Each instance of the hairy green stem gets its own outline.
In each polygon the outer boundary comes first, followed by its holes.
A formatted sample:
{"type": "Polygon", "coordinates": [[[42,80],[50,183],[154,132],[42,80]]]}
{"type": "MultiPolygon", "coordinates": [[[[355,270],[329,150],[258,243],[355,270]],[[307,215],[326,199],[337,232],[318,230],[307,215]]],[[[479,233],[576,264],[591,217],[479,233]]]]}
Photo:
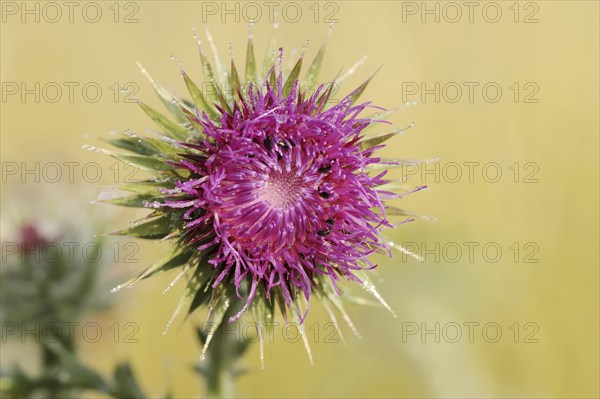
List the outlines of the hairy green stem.
{"type": "MultiPolygon", "coordinates": [[[[240,321],[235,321],[230,323],[227,321],[235,312],[238,306],[232,306],[226,311],[222,322],[217,327],[206,351],[204,359],[199,363],[197,369],[203,375],[206,382],[207,390],[207,396],[210,398],[231,398],[235,396],[235,386],[234,379],[241,372],[237,363],[244,353],[248,346],[249,341],[240,336],[241,326],[240,321]]],[[[210,331],[198,330],[199,336],[204,345],[210,331]]]]}

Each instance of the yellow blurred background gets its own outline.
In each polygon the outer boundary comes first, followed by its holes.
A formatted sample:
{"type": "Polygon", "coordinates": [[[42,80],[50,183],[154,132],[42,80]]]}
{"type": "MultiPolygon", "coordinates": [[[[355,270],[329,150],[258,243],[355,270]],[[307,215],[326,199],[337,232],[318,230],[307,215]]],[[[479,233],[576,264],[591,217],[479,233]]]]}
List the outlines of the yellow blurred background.
{"type": "MultiPolygon", "coordinates": [[[[158,108],[160,103],[135,63],[139,60],[157,80],[180,96],[186,88],[170,55],[178,57],[192,78],[201,81],[201,68],[191,27],[209,27],[223,58],[228,60],[228,45],[231,41],[239,65],[243,65],[249,17],[262,10],[253,32],[261,60],[272,28],[268,7],[280,10],[277,40],[287,53],[309,41],[307,56],[311,60],[327,33],[329,17],[337,19],[320,78],[326,82],[367,54],[369,59],[344,83],[340,95],[355,87],[383,65],[363,97],[389,109],[410,100],[417,103],[390,118],[396,126],[417,125],[404,135],[393,139],[383,152],[385,156],[412,159],[440,158],[438,163],[407,170],[410,187],[426,183],[430,189],[401,199],[397,205],[438,219],[406,224],[389,235],[426,258],[425,264],[408,257],[378,257],[377,284],[398,317],[378,308],[350,306],[350,314],[363,337],[358,340],[346,326],[341,326],[346,344],[325,342],[327,315],[316,301],[306,322],[320,332],[318,342],[312,344],[315,365],[311,365],[301,344],[284,341],[278,328],[275,342],[266,346],[266,368],[261,371],[256,344],[245,358],[247,372],[238,379],[237,394],[246,397],[598,397],[599,393],[599,121],[599,3],[594,1],[478,2],[472,4],[438,2],[352,1],[257,4],[183,1],[77,2],[71,17],[67,6],[2,1],[1,36],[1,161],[30,167],[39,161],[41,181],[45,163],[98,162],[104,172],[96,185],[77,166],[72,184],[63,169],[62,184],[100,188],[113,183],[112,158],[81,149],[83,143],[102,147],[111,130],[143,133],[155,126],[128,98],[128,92],[158,108]]],[[[160,294],[174,274],[148,280],[117,294],[118,307],[110,314],[93,319],[108,328],[114,321],[138,323],[137,343],[126,343],[107,334],[98,343],[80,343],[87,362],[108,373],[117,360],[131,359],[144,389],[153,396],[163,395],[171,386],[174,397],[198,397],[204,388],[192,369],[200,350],[192,332],[193,321],[202,322],[202,312],[163,336],[162,332],[183,287],[181,282],[164,296],[160,294]]],[[[140,241],[136,265],[117,264],[112,272],[124,280],[160,256],[166,245],[140,241]]],[[[17,201],[22,180],[33,185],[36,175],[8,175],[3,167],[2,206],[17,201]]],[[[122,212],[114,223],[114,230],[128,225],[139,212],[122,212]]],[[[92,212],[103,205],[89,206],[89,197],[80,200],[92,212]]],[[[61,190],[58,184],[45,184],[43,189],[61,190]]]]}

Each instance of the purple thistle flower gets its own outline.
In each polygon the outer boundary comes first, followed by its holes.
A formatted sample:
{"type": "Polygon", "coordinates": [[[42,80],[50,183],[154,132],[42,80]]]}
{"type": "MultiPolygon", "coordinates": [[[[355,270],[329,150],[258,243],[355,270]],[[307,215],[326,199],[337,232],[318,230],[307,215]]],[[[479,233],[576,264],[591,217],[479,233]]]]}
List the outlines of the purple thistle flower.
{"type": "MultiPolygon", "coordinates": [[[[401,187],[397,182],[384,179],[387,169],[401,165],[406,161],[374,157],[385,141],[404,131],[398,128],[386,134],[372,134],[371,128],[382,123],[392,112],[357,101],[371,79],[330,107],[333,88],[341,79],[309,90],[317,78],[325,48],[321,47],[303,79],[299,78],[304,52],[290,73],[282,72],[283,49],[276,58],[268,50],[264,77],[259,76],[254,59],[254,45],[249,36],[244,86],[241,81],[232,57],[230,71],[222,77],[215,74],[201,47],[200,52],[205,78],[212,83],[212,92],[205,95],[181,68],[182,75],[194,102],[174,98],[142,69],[177,122],[172,121],[144,103],[138,103],[165,133],[160,139],[129,135],[108,141],[135,154],[110,154],[124,162],[136,165],[152,174],[151,180],[121,186],[135,195],[108,201],[120,205],[151,208],[152,212],[135,226],[116,233],[143,238],[172,240],[173,244],[163,258],[136,278],[116,288],[133,285],[139,280],[170,269],[182,268],[170,287],[184,275],[190,276],[185,291],[168,326],[183,307],[189,305],[188,313],[203,305],[208,306],[207,322],[219,325],[227,313],[233,322],[249,309],[259,325],[273,317],[276,303],[285,318],[289,307],[293,317],[301,323],[305,318],[311,297],[317,295],[335,323],[335,308],[355,330],[339,298],[349,296],[338,283],[343,280],[355,281],[389,309],[364,271],[375,267],[368,257],[377,252],[391,254],[391,250],[407,251],[383,238],[382,230],[395,227],[385,215],[409,217],[399,224],[414,220],[411,213],[384,203],[386,199],[403,197],[393,191],[401,187]],[[378,109],[376,115],[364,116],[368,109],[378,109]]],[[[203,354],[213,336],[208,333],[203,354]]],[[[216,53],[217,71],[222,69],[216,53]]]]}
{"type": "Polygon", "coordinates": [[[377,147],[361,150],[360,145],[361,131],[373,121],[358,116],[369,104],[353,105],[351,94],[330,109],[324,109],[321,95],[325,89],[322,84],[311,96],[299,90],[297,80],[288,96],[283,94],[283,77],[280,71],[274,88],[266,81],[262,90],[251,85],[247,97],[239,93],[231,113],[222,110],[221,123],[214,123],[205,112],[197,121],[202,127],[206,138],[199,143],[181,143],[198,151],[199,155],[189,155],[176,165],[190,172],[190,178],[176,182],[176,186],[186,195],[165,201],[167,207],[185,210],[185,242],[201,251],[214,246],[215,255],[208,261],[214,268],[217,275],[212,285],[213,289],[227,278],[238,289],[243,282],[250,282],[246,305],[231,320],[238,318],[255,296],[259,284],[265,288],[267,298],[274,287],[279,287],[289,307],[298,289],[308,302],[317,275],[327,276],[337,291],[336,282],[342,277],[363,283],[352,271],[364,269],[363,264],[374,267],[367,257],[386,246],[377,231],[383,227],[392,227],[385,217],[385,210],[377,186],[386,182],[383,178],[387,171],[371,176],[363,170],[368,166],[381,160],[371,156],[377,147]]]}

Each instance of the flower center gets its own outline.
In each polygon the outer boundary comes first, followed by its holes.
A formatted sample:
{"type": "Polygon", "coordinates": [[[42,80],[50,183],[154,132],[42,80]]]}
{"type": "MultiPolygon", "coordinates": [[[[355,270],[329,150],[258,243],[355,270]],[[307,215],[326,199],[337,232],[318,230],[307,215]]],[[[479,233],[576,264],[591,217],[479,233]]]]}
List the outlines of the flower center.
{"type": "Polygon", "coordinates": [[[271,172],[268,177],[265,183],[261,197],[263,201],[267,202],[272,208],[281,209],[292,207],[301,197],[301,193],[304,185],[302,177],[296,174],[295,171],[271,172]]]}

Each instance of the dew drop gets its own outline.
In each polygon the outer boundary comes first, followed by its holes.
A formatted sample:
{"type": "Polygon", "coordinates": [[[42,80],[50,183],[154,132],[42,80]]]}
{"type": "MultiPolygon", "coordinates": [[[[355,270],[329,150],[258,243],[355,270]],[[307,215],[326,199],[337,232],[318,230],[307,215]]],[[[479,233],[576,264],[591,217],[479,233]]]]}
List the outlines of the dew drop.
{"type": "Polygon", "coordinates": [[[164,335],[166,335],[168,333],[171,326],[171,322],[167,322],[169,323],[166,323],[165,327],[162,333],[164,335]]]}
{"type": "Polygon", "coordinates": [[[198,31],[194,26],[192,29],[192,33],[193,37],[197,42],[200,46],[201,42],[200,37],[198,31]]]}
{"type": "Polygon", "coordinates": [[[421,215],[420,218],[421,219],[426,221],[433,222],[437,221],[437,217],[430,215],[421,215]]]}
{"type": "Polygon", "coordinates": [[[119,291],[126,286],[124,285],[126,284],[121,284],[119,285],[118,285],[110,290],[110,293],[115,293],[119,291]]]}
{"type": "Polygon", "coordinates": [[[96,147],[86,144],[82,146],[82,149],[88,150],[97,153],[101,153],[110,154],[110,152],[108,150],[100,149],[96,147]]]}
{"type": "Polygon", "coordinates": [[[248,38],[249,40],[253,40],[253,29],[255,24],[254,20],[250,20],[248,23],[248,38]]]}
{"type": "Polygon", "coordinates": [[[304,57],[306,51],[309,45],[309,40],[306,40],[303,46],[303,48],[301,54],[301,58],[304,57]]]}
{"type": "Polygon", "coordinates": [[[183,70],[183,67],[181,62],[176,56],[172,55],[171,55],[170,59],[175,62],[179,69],[182,70],[183,70]]]}
{"type": "Polygon", "coordinates": [[[128,136],[128,137],[135,138],[140,137],[138,136],[130,129],[126,129],[123,133],[124,134],[128,136]]]}
{"type": "Polygon", "coordinates": [[[327,39],[332,36],[333,32],[333,31],[335,24],[334,22],[331,22],[328,27],[327,38],[327,39]]]}

